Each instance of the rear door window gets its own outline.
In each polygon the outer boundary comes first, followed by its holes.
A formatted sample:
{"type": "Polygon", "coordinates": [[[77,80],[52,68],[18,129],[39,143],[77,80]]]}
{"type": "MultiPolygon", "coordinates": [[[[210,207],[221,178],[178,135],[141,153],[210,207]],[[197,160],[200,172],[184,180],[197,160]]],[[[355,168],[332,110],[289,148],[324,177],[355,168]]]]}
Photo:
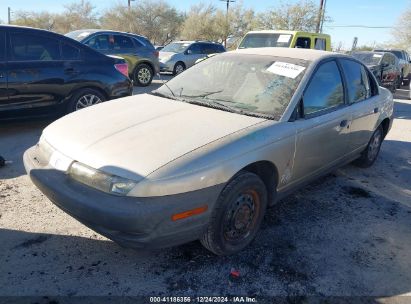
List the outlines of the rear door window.
{"type": "Polygon", "coordinates": [[[199,43],[195,43],[190,46],[189,50],[191,50],[192,54],[204,54],[205,50],[203,50],[203,48],[199,43]]]}
{"type": "Polygon", "coordinates": [[[113,49],[116,50],[129,50],[134,48],[134,46],[133,42],[131,38],[123,35],[114,35],[113,40],[113,49]]]}
{"type": "Polygon", "coordinates": [[[311,45],[311,39],[308,37],[298,37],[296,43],[295,48],[301,48],[310,49],[311,45]]]}
{"type": "Polygon", "coordinates": [[[304,93],[303,101],[304,109],[304,114],[309,116],[316,115],[322,112],[327,112],[344,104],[344,93],[341,75],[338,67],[335,61],[331,61],[324,63],[317,69],[304,93]]]}
{"type": "Polygon", "coordinates": [[[326,40],[323,38],[315,38],[315,49],[320,50],[326,50],[326,40]]]}
{"type": "Polygon", "coordinates": [[[45,35],[39,35],[35,33],[25,34],[27,33],[14,33],[10,33],[11,50],[11,59],[17,61],[46,61],[59,60],[61,59],[60,52],[60,46],[59,41],[45,35]]]}
{"type": "Polygon", "coordinates": [[[347,86],[349,103],[354,103],[362,101],[370,97],[371,95],[370,85],[367,73],[363,65],[351,60],[341,59],[341,64],[343,68],[347,83],[347,86]]]}

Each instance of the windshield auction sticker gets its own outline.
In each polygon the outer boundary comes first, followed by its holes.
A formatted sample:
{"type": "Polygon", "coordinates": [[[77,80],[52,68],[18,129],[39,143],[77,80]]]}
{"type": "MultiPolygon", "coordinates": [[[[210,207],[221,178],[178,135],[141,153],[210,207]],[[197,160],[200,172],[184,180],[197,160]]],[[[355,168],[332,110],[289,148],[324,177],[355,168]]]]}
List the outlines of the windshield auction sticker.
{"type": "Polygon", "coordinates": [[[277,42],[286,43],[288,43],[290,39],[291,35],[279,35],[279,39],[278,37],[277,42]]]}
{"type": "Polygon", "coordinates": [[[267,68],[267,71],[279,75],[295,79],[301,72],[305,70],[305,67],[297,65],[284,62],[277,61],[267,68]]]}

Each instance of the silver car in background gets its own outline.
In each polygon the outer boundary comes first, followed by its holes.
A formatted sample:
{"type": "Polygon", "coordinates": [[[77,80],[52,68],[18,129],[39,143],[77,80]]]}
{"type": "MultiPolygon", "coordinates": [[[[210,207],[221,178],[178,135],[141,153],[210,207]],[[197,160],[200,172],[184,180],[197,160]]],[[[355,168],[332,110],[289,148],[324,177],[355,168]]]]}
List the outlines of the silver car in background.
{"type": "Polygon", "coordinates": [[[143,248],[172,246],[199,239],[206,248],[218,255],[233,254],[247,246],[255,237],[268,207],[295,190],[338,167],[353,161],[361,167],[370,167],[377,158],[381,143],[391,127],[393,118],[393,97],[388,90],[378,86],[376,79],[363,64],[351,57],[324,51],[277,48],[253,48],[230,52],[209,58],[174,78],[153,93],[129,97],[85,109],[61,118],[45,129],[38,144],[25,152],[24,159],[25,166],[32,180],[43,193],[60,208],[89,227],[124,246],[143,248]]]}
{"type": "Polygon", "coordinates": [[[179,41],[177,42],[173,42],[169,44],[160,50],[159,56],[160,64],[160,72],[170,72],[174,75],[178,74],[187,69],[195,64],[197,60],[204,58],[211,54],[226,52],[224,46],[218,43],[206,41],[179,41]]]}

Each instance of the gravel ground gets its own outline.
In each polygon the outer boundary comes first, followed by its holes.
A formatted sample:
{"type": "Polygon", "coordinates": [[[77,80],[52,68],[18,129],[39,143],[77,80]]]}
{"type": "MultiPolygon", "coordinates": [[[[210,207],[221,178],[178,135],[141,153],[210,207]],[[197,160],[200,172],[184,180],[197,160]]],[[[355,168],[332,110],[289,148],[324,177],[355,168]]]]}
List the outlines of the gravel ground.
{"type": "Polygon", "coordinates": [[[170,249],[151,251],[124,249],[87,228],[54,206],[30,181],[23,168],[22,153],[29,147],[36,143],[42,130],[50,121],[37,121],[26,123],[11,123],[0,125],[0,153],[14,163],[0,169],[0,296],[33,296],[154,295],[172,296],[219,295],[277,296],[366,296],[381,297],[382,303],[389,297],[411,294],[411,102],[404,99],[396,99],[396,119],[392,129],[384,143],[378,160],[371,169],[362,169],[349,165],[313,183],[269,209],[261,231],[251,246],[235,256],[225,257],[213,256],[197,242],[170,249]],[[234,280],[229,274],[232,269],[240,271],[240,277],[234,280]]]}

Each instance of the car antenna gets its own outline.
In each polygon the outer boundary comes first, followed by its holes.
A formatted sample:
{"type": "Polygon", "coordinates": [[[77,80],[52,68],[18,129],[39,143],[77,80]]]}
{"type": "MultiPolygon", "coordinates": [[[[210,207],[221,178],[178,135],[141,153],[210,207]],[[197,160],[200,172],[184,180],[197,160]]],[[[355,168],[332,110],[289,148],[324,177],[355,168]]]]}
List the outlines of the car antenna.
{"type": "Polygon", "coordinates": [[[161,75],[160,73],[157,73],[158,76],[164,86],[166,86],[173,96],[174,97],[176,97],[174,93],[164,80],[161,75]]]}

